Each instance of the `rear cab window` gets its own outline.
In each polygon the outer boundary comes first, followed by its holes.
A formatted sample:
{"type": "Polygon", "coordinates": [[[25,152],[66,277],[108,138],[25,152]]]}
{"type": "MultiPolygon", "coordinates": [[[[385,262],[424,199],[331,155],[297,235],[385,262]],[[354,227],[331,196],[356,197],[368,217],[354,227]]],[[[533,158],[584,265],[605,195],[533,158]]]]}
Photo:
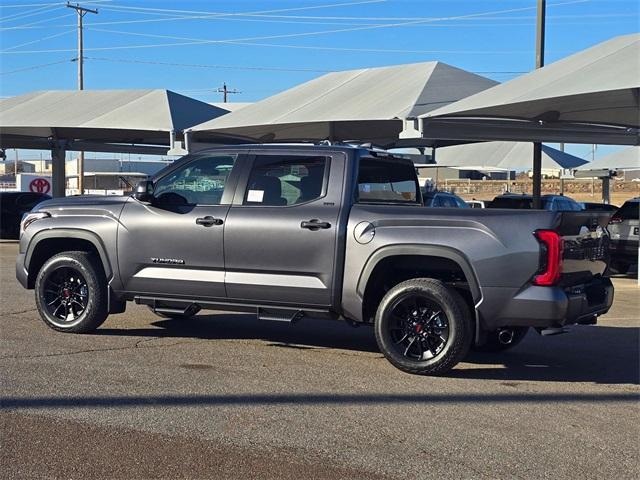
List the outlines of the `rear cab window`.
{"type": "Polygon", "coordinates": [[[388,157],[365,157],[359,159],[358,181],[356,195],[356,202],[361,203],[392,204],[398,204],[421,205],[421,199],[419,191],[419,185],[413,164],[404,160],[388,157]]]}

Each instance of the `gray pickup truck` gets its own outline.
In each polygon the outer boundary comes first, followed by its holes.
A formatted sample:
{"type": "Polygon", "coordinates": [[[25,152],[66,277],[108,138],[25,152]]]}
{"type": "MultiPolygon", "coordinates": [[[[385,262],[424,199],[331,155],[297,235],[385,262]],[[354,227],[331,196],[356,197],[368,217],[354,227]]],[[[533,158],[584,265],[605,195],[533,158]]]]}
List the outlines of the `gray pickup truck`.
{"type": "Polygon", "coordinates": [[[347,320],[351,325],[372,324],[380,350],[393,365],[409,373],[444,374],[464,358],[470,348],[497,351],[517,344],[531,326],[543,334],[560,333],[567,324],[595,324],[597,316],[608,311],[613,299],[613,286],[606,276],[608,248],[607,215],[596,212],[561,212],[526,210],[424,208],[413,164],[384,152],[359,147],[302,145],[274,146],[250,145],[213,149],[186,156],[139,185],[132,196],[80,197],[46,200],[23,218],[16,276],[24,288],[35,289],[36,306],[46,324],[57,331],[80,333],[96,330],[111,313],[124,313],[127,300],[146,305],[159,316],[187,318],[204,309],[255,312],[260,319],[293,323],[306,317],[347,320]]]}

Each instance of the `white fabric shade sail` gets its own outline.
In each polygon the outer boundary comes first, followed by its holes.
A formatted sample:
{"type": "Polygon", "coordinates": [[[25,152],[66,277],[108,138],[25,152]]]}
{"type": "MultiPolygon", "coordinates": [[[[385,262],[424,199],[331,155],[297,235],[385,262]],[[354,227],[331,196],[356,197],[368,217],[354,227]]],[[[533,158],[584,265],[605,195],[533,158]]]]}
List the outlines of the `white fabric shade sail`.
{"type": "Polygon", "coordinates": [[[216,119],[203,123],[188,130],[193,140],[231,142],[262,142],[317,141],[321,140],[370,142],[380,145],[389,145],[395,142],[403,128],[402,119],[417,116],[497,84],[493,80],[438,62],[423,63],[364,69],[330,73],[216,119]]]}
{"type": "Polygon", "coordinates": [[[629,147],[610,154],[587,164],[578,167],[578,170],[599,170],[603,169],[616,170],[640,170],[640,147],[629,147]]]}
{"type": "Polygon", "coordinates": [[[101,144],[107,145],[103,151],[112,151],[107,144],[122,143],[133,143],[149,145],[168,145],[170,132],[180,133],[186,128],[218,116],[226,114],[227,110],[166,90],[84,90],[80,91],[41,91],[0,100],[0,141],[3,148],[42,148],[49,138],[60,139],[83,144],[84,150],[89,150],[91,146],[99,149],[101,144]]]}
{"type": "Polygon", "coordinates": [[[420,116],[423,140],[507,140],[640,145],[640,34],[631,34],[614,38],[519,77],[420,116]]]}
{"type": "MultiPolygon", "coordinates": [[[[526,170],[531,168],[531,160],[533,153],[533,144],[528,142],[488,142],[445,147],[437,149],[435,160],[438,167],[444,166],[474,170],[526,170]]],[[[543,144],[542,149],[542,169],[550,170],[572,169],[588,163],[583,159],[543,144]]]]}

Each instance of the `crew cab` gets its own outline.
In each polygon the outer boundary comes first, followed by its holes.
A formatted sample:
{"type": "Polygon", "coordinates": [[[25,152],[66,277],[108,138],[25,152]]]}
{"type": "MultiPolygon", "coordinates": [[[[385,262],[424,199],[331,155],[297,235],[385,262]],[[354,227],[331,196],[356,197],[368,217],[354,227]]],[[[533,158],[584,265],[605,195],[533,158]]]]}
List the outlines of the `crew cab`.
{"type": "Polygon", "coordinates": [[[202,309],[254,312],[262,320],[293,322],[309,317],[345,320],[353,325],[373,325],[380,350],[393,365],[409,373],[443,375],[464,358],[470,348],[501,350],[516,344],[531,326],[543,334],[559,333],[569,324],[593,324],[612,304],[613,288],[607,276],[608,215],[597,212],[564,212],[535,210],[424,208],[413,164],[382,151],[338,145],[247,145],[212,149],[185,156],[138,186],[132,196],[56,198],[42,203],[23,219],[16,273],[23,287],[35,290],[36,307],[45,323],[56,331],[82,333],[96,330],[110,314],[124,312],[128,301],[146,305],[159,315],[186,319],[202,309]]]}

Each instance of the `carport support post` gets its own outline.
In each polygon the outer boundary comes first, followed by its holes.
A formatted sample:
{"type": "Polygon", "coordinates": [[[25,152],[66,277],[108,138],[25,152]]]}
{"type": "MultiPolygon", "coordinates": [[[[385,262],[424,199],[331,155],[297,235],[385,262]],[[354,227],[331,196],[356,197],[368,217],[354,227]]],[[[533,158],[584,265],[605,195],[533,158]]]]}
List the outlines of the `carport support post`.
{"type": "Polygon", "coordinates": [[[602,199],[603,203],[608,204],[610,203],[610,176],[605,176],[607,177],[602,177],[602,199]]]}
{"type": "Polygon", "coordinates": [[[65,159],[66,155],[66,141],[54,140],[51,151],[52,163],[52,197],[65,197],[66,181],[66,173],[65,171],[66,163],[65,159]]]}
{"type": "Polygon", "coordinates": [[[533,173],[532,177],[533,183],[533,209],[539,209],[542,207],[541,202],[541,175],[542,147],[541,143],[534,143],[533,154],[533,173]]]}
{"type": "MultiPolygon", "coordinates": [[[[545,25],[546,7],[546,0],[538,0],[537,5],[536,51],[536,69],[542,68],[544,64],[545,25]]],[[[533,173],[532,177],[533,185],[533,209],[541,209],[541,170],[542,148],[541,143],[534,143],[533,156],[533,173]]]]}

